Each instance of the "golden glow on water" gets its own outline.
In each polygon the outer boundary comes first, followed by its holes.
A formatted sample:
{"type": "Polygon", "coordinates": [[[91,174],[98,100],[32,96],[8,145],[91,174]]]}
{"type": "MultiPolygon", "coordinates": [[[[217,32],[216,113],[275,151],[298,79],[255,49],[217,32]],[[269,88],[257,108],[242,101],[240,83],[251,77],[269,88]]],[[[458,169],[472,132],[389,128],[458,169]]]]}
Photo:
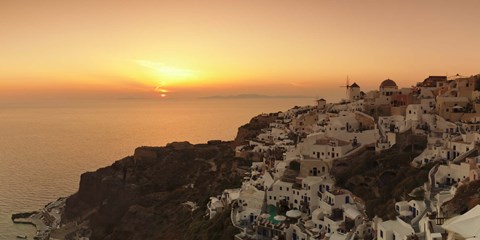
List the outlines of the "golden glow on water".
{"type": "Polygon", "coordinates": [[[25,225],[13,226],[10,217],[13,212],[35,210],[60,197],[69,195],[77,190],[80,176],[84,172],[107,166],[119,159],[131,155],[137,146],[160,146],[172,141],[190,141],[194,143],[205,142],[212,139],[232,140],[235,136],[238,127],[249,121],[252,116],[264,112],[274,112],[298,105],[313,104],[313,99],[215,100],[178,101],[165,99],[165,101],[135,99],[130,100],[79,102],[60,102],[54,101],[42,103],[37,102],[23,105],[17,103],[6,105],[0,101],[0,131],[4,137],[0,137],[0,223],[0,239],[14,239],[17,234],[25,234],[25,225]]]}

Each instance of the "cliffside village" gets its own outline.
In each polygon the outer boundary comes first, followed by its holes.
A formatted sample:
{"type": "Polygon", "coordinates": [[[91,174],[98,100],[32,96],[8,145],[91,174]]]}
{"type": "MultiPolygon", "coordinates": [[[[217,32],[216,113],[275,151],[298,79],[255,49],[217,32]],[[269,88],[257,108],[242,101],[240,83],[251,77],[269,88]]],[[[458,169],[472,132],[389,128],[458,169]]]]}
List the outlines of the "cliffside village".
{"type": "Polygon", "coordinates": [[[480,171],[479,145],[480,141],[480,75],[466,77],[458,76],[453,77],[439,76],[430,76],[415,86],[401,89],[392,79],[383,80],[376,91],[363,92],[357,82],[347,86],[347,98],[338,103],[330,103],[323,99],[318,99],[316,106],[297,107],[275,114],[276,120],[246,144],[236,148],[237,157],[260,156],[246,173],[241,189],[226,189],[222,195],[213,197],[207,206],[210,219],[223,210],[230,209],[232,223],[242,231],[235,239],[286,239],[299,240],[322,239],[336,240],[361,239],[395,240],[418,239],[434,240],[447,239],[480,239],[480,204],[461,215],[452,216],[442,206],[452,199],[460,186],[479,179],[480,171]],[[437,163],[428,173],[428,182],[414,190],[424,192],[423,200],[407,199],[395,203],[396,219],[384,220],[376,216],[372,219],[367,217],[364,201],[347,190],[337,187],[330,171],[336,161],[354,158],[366,151],[382,152],[395,146],[399,135],[408,132],[427,137],[426,149],[411,161],[411,166],[417,168],[433,163],[437,163]]]}

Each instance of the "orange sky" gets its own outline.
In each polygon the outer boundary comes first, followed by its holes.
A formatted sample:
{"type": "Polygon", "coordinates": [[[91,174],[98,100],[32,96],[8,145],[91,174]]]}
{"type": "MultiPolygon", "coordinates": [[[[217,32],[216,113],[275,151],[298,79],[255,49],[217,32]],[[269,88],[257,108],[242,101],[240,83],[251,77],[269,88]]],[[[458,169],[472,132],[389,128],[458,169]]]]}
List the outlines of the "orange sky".
{"type": "Polygon", "coordinates": [[[383,79],[392,77],[400,86],[408,86],[430,75],[460,74],[470,75],[479,73],[480,51],[479,0],[456,1],[440,0],[373,1],[369,0],[334,1],[238,0],[209,1],[163,0],[142,1],[96,0],[79,1],[49,0],[0,1],[0,95],[10,97],[53,95],[64,96],[151,96],[156,88],[167,90],[170,97],[176,97],[247,93],[318,96],[341,91],[338,86],[344,84],[347,75],[365,89],[376,88],[383,79]]]}

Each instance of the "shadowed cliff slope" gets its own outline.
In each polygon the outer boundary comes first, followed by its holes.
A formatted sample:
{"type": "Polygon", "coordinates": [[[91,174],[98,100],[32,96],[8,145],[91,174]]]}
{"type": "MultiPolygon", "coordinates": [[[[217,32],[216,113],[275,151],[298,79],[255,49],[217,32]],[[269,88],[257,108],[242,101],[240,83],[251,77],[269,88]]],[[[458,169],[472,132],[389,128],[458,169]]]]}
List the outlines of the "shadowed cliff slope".
{"type": "Polygon", "coordinates": [[[205,216],[206,204],[211,196],[218,195],[226,188],[235,188],[240,186],[241,181],[240,175],[236,171],[238,162],[229,143],[219,142],[213,142],[206,144],[193,145],[186,142],[169,144],[165,147],[146,147],[138,148],[135,152],[135,156],[125,158],[108,167],[82,174],[78,192],[68,198],[64,215],[64,222],[71,222],[86,223],[92,231],[92,239],[232,239],[235,230],[228,221],[218,220],[223,214],[212,220],[207,220],[205,216]],[[192,212],[191,208],[184,203],[188,201],[195,202],[200,208],[192,212]],[[198,228],[197,226],[207,226],[223,233],[215,235],[207,231],[208,227],[198,228]]]}
{"type": "Polygon", "coordinates": [[[375,215],[385,219],[394,219],[396,215],[394,205],[396,201],[412,198],[409,194],[414,189],[424,184],[428,179],[428,172],[433,165],[428,165],[421,168],[415,168],[410,165],[412,159],[420,154],[425,147],[426,143],[426,137],[413,135],[410,131],[397,136],[397,144],[392,148],[386,151],[379,153],[372,151],[368,151],[358,156],[353,156],[348,160],[336,162],[331,172],[335,176],[337,185],[350,191],[361,198],[365,203],[368,216],[372,219],[375,215]]]}
{"type": "Polygon", "coordinates": [[[270,123],[274,122],[278,115],[279,114],[272,113],[271,114],[265,115],[259,115],[251,119],[250,122],[238,128],[238,130],[237,135],[233,143],[235,147],[243,144],[246,142],[245,141],[253,139],[262,132],[262,129],[267,128],[269,127],[270,123]]]}

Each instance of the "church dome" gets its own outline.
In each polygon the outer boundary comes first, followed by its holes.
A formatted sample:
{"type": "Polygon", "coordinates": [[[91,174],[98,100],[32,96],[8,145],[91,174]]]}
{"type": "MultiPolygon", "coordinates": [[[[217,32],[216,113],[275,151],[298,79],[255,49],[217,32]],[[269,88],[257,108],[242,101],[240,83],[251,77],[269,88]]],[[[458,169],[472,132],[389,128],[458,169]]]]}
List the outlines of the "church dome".
{"type": "Polygon", "coordinates": [[[397,84],[392,80],[391,79],[387,79],[385,80],[380,84],[380,88],[397,88],[397,84]]]}

